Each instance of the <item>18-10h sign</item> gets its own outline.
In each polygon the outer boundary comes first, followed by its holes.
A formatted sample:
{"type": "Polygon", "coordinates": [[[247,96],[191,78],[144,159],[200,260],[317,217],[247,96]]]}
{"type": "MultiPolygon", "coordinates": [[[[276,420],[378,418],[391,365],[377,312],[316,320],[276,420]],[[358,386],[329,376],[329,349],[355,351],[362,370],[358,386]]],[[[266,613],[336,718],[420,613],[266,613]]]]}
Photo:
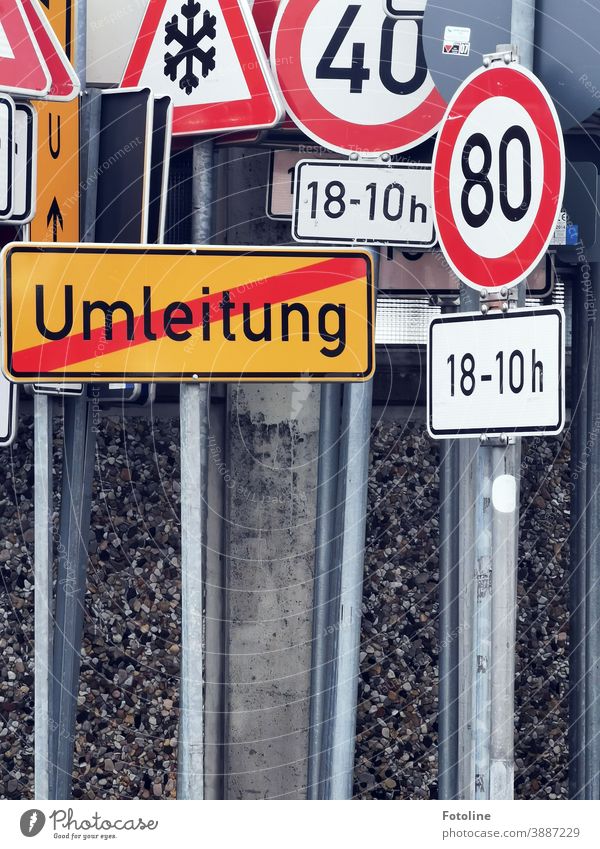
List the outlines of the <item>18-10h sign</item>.
{"type": "Polygon", "coordinates": [[[148,381],[297,381],[367,381],[374,369],[373,311],[374,306],[372,261],[368,253],[357,250],[310,250],[275,248],[215,248],[79,245],[10,244],[3,252],[4,283],[3,316],[5,373],[15,382],[148,381]]]}

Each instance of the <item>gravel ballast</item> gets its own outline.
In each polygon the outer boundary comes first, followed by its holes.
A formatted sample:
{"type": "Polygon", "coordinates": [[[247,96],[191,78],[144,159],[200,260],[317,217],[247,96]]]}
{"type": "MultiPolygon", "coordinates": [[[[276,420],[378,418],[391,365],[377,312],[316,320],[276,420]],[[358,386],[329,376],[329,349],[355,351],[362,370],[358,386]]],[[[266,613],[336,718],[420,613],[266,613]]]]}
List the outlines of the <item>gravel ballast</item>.
{"type": "MultiPolygon", "coordinates": [[[[176,789],[180,612],[179,434],[176,420],[129,419],[124,433],[122,420],[110,419],[100,427],[89,550],[90,560],[75,749],[74,797],[82,799],[175,798],[176,789]]],[[[355,784],[355,796],[366,799],[428,799],[437,797],[437,575],[438,505],[437,450],[420,424],[401,425],[386,420],[374,428],[365,578],[355,784]]],[[[566,580],[569,518],[568,447],[561,439],[525,440],[522,473],[518,643],[516,694],[516,793],[519,798],[567,798],[567,721],[568,637],[566,580]]],[[[33,470],[32,419],[22,421],[14,448],[1,450],[0,487],[0,798],[33,798],[33,470]]],[[[61,441],[58,432],[54,447],[55,469],[60,470],[61,441]]]]}

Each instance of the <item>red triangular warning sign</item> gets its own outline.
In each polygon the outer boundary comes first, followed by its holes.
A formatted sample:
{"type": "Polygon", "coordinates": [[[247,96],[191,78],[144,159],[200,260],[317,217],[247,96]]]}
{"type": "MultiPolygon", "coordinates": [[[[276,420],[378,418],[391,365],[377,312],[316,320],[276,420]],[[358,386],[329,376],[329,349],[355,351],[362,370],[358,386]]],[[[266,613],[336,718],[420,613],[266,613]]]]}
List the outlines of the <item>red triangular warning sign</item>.
{"type": "Polygon", "coordinates": [[[79,80],[64,51],[48,19],[38,4],[37,0],[22,0],[27,18],[51,77],[51,85],[45,99],[56,101],[68,101],[73,99],[78,95],[80,88],[79,80]]]}
{"type": "Polygon", "coordinates": [[[150,0],[149,4],[123,78],[122,87],[150,87],[155,93],[172,96],[174,109],[173,134],[183,135],[275,126],[282,118],[282,108],[256,28],[244,0],[150,0]]]}
{"type": "Polygon", "coordinates": [[[45,97],[50,87],[50,74],[41,54],[20,0],[0,0],[0,90],[33,98],[45,97]]]}

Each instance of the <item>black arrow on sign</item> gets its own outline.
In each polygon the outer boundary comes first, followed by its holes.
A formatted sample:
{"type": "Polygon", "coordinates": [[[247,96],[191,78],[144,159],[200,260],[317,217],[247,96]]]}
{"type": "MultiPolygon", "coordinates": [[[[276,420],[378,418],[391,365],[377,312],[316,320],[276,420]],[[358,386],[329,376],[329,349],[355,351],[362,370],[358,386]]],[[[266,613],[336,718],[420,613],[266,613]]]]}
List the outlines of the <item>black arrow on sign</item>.
{"type": "Polygon", "coordinates": [[[64,224],[62,214],[56,197],[54,197],[47,217],[47,225],[48,227],[52,221],[53,242],[57,242],[58,238],[58,225],[60,225],[61,230],[64,230],[64,224]]]}

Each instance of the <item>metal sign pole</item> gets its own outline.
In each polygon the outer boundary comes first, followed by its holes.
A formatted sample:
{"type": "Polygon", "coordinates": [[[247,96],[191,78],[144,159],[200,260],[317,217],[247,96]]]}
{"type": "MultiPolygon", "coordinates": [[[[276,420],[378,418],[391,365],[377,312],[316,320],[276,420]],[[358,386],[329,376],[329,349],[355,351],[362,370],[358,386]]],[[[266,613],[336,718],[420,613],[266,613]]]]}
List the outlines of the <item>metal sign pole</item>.
{"type": "MultiPolygon", "coordinates": [[[[585,626],[585,773],[585,798],[589,800],[600,800],[600,518],[600,452],[594,444],[594,434],[600,420],[600,376],[598,367],[590,370],[587,385],[587,444],[595,446],[590,450],[587,464],[586,545],[587,561],[586,565],[585,626]]],[[[589,355],[591,363],[596,364],[600,355],[600,335],[595,317],[589,323],[589,355]]],[[[595,304],[600,303],[600,263],[591,263],[591,275],[595,304]]]]}
{"type": "MultiPolygon", "coordinates": [[[[67,799],[71,797],[76,705],[78,695],[88,554],[89,530],[96,440],[92,413],[86,396],[63,398],[64,421],[63,426],[64,438],[56,595],[56,617],[54,627],[53,666],[53,765],[52,798],[67,799]]],[[[85,91],[82,102],[82,137],[86,153],[83,159],[83,176],[88,176],[97,166],[97,140],[92,112],[93,100],[85,91]]],[[[86,77],[86,2],[79,0],[77,6],[76,65],[83,91],[86,77]]],[[[95,210],[87,196],[82,226],[85,240],[93,238],[95,210]]]]}
{"type": "Polygon", "coordinates": [[[586,533],[588,513],[587,504],[587,493],[586,452],[588,437],[587,404],[587,391],[590,360],[589,355],[588,326],[589,318],[583,281],[580,277],[573,288],[572,303],[572,383],[571,406],[572,416],[571,439],[571,474],[572,484],[569,597],[570,623],[569,680],[569,771],[570,799],[585,799],[586,748],[585,744],[586,688],[586,607],[587,589],[586,566],[588,559],[586,533]]]}
{"type": "Polygon", "coordinates": [[[458,670],[459,666],[459,510],[458,492],[460,476],[459,445],[456,441],[447,440],[440,445],[440,486],[439,529],[440,535],[439,556],[439,697],[438,736],[438,799],[455,800],[458,796],[458,712],[459,690],[458,670]]]}
{"type": "MultiPolygon", "coordinates": [[[[473,602],[466,621],[472,630],[469,669],[471,717],[465,728],[461,724],[461,735],[467,738],[467,745],[462,747],[467,756],[469,767],[468,782],[463,782],[462,792],[472,799],[512,799],[514,795],[514,747],[513,736],[516,618],[516,580],[517,566],[520,464],[520,438],[483,440],[476,453],[475,512],[475,537],[473,541],[473,589],[465,596],[473,602]]],[[[512,43],[520,47],[523,64],[531,69],[535,15],[535,0],[512,0],[512,43]]],[[[512,299],[504,292],[505,308],[516,307],[524,298],[525,284],[519,284],[517,299],[512,299]]],[[[460,298],[463,310],[468,309],[464,296],[460,298]]]]}
{"type": "MultiPolygon", "coordinates": [[[[359,384],[345,384],[343,394],[338,490],[339,517],[335,563],[337,574],[332,574],[331,588],[338,589],[332,599],[338,614],[332,620],[335,643],[331,667],[327,667],[331,680],[331,694],[327,702],[331,725],[325,733],[329,750],[326,754],[322,778],[327,782],[322,792],[327,799],[340,800],[352,798],[361,625],[361,613],[364,569],[373,381],[359,384]]],[[[379,251],[372,251],[376,282],[379,270],[379,251]]]]}
{"type": "Polygon", "coordinates": [[[335,624],[337,639],[332,706],[332,738],[330,788],[328,798],[341,800],[352,798],[360,637],[362,593],[363,584],[370,436],[373,384],[372,380],[365,383],[345,385],[342,419],[342,438],[340,472],[342,496],[339,500],[342,513],[343,528],[340,546],[340,572],[339,617],[335,624]]]}
{"type": "Polygon", "coordinates": [[[323,384],[321,390],[318,479],[316,516],[314,593],[313,602],[313,640],[311,666],[311,674],[309,744],[309,760],[307,794],[309,799],[319,799],[321,792],[322,757],[324,746],[327,696],[329,681],[329,661],[332,638],[330,618],[330,574],[335,562],[335,544],[337,503],[337,484],[339,468],[339,447],[341,420],[342,384],[323,384]]]}
{"type": "MultiPolygon", "coordinates": [[[[439,484],[439,682],[438,743],[438,799],[450,800],[458,798],[458,760],[459,652],[459,624],[460,620],[459,599],[460,514],[459,505],[460,470],[460,442],[447,440],[440,443],[439,484]]],[[[455,312],[456,308],[454,304],[442,307],[442,313],[455,312]]]]}
{"type": "MultiPolygon", "coordinates": [[[[201,800],[205,796],[204,775],[204,660],[205,654],[204,599],[206,567],[206,537],[208,502],[208,448],[210,392],[208,384],[184,384],[180,390],[182,581],[182,649],[180,691],[180,713],[177,793],[178,799],[201,800]]],[[[213,141],[209,139],[196,142],[193,149],[192,203],[192,239],[194,244],[205,245],[211,240],[214,185],[213,141]]]]}
{"type": "Polygon", "coordinates": [[[53,700],[54,753],[54,774],[53,799],[67,799],[71,797],[76,704],[78,695],[88,554],[89,531],[95,451],[95,436],[92,425],[93,419],[86,396],[64,399],[64,435],[62,493],[59,536],[59,551],[56,596],[56,618],[54,632],[53,669],[54,675],[53,700]]]}
{"type": "Polygon", "coordinates": [[[34,487],[35,543],[34,566],[35,608],[34,641],[34,797],[39,800],[49,799],[51,790],[51,750],[53,737],[50,724],[52,697],[52,634],[53,602],[53,567],[52,506],[53,478],[52,471],[53,400],[50,396],[36,395],[34,399],[34,487]]]}

